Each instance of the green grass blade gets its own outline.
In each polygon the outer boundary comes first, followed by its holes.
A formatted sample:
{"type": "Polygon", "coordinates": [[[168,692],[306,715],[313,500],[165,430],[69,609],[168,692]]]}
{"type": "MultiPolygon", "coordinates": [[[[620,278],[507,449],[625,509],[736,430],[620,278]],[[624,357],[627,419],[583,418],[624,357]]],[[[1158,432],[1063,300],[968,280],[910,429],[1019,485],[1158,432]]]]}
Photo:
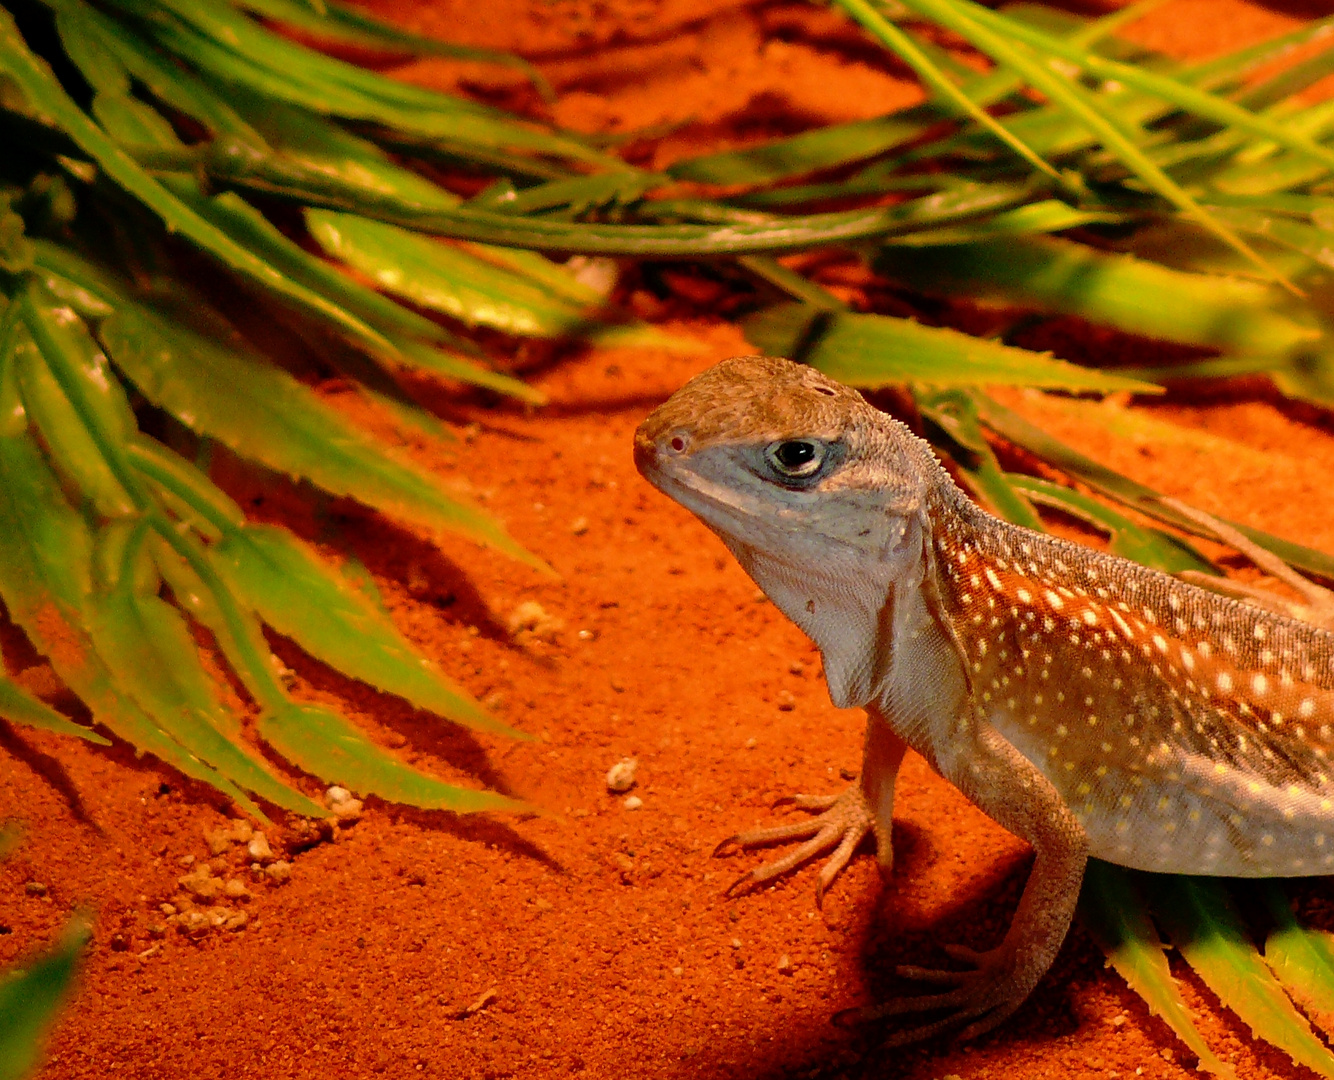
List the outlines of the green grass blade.
{"type": "Polygon", "coordinates": [[[241,603],[257,613],[264,622],[334,668],[382,690],[401,696],[416,706],[476,729],[513,736],[522,734],[498,720],[443,674],[436,664],[420,655],[366,595],[284,530],[262,525],[249,525],[231,530],[207,550],[209,559],[241,603]]]}
{"type": "Polygon", "coordinates": [[[577,337],[603,344],[663,344],[664,334],[642,324],[615,325],[602,320],[526,278],[521,277],[461,249],[388,224],[346,214],[312,210],[305,215],[312,235],[326,252],[374,280],[378,286],[417,305],[447,315],[470,326],[485,325],[515,335],[541,337],[577,337]]]}
{"type": "Polygon", "coordinates": [[[1221,882],[1203,878],[1164,876],[1155,879],[1153,893],[1155,914],[1184,958],[1218,997],[1249,1026],[1255,1037],[1279,1047],[1296,1062],[1322,1076],[1334,1078],[1334,1057],[1313,1032],[1305,1019],[1298,1013],[1252,943],[1221,882]]]}
{"type": "Polygon", "coordinates": [[[28,692],[4,673],[0,667],[0,718],[10,721],[62,734],[75,736],[100,745],[110,745],[109,741],[83,725],[74,723],[28,692]]]}
{"type": "Polygon", "coordinates": [[[391,336],[408,335],[439,341],[445,336],[437,325],[366,288],[309,253],[281,233],[266,218],[233,192],[205,197],[192,177],[171,177],[163,182],[197,213],[283,273],[328,302],[306,312],[340,332],[378,358],[398,358],[400,351],[391,336]],[[330,318],[330,307],[345,313],[341,317],[330,318]]]}
{"type": "Polygon", "coordinates": [[[1167,958],[1145,905],[1127,870],[1092,858],[1088,864],[1080,900],[1079,912],[1083,923],[1115,969],[1147,1004],[1151,1012],[1164,1020],[1199,1060],[1200,1068],[1225,1077],[1235,1077],[1235,1070],[1217,1057],[1199,1033],[1177,985],[1170,972],[1167,958]]]}
{"type": "MultiPolygon", "coordinates": [[[[1013,20],[992,21],[997,17],[979,5],[960,0],[907,0],[906,7],[953,30],[998,62],[1011,68],[1051,101],[1074,116],[1154,192],[1192,218],[1270,276],[1281,281],[1281,276],[1240,237],[1210,215],[1192,196],[1157,165],[1135,143],[1114,115],[1095,106],[1088,92],[1072,80],[1060,75],[1042,58],[1053,53],[1036,54],[1014,40],[1034,33],[1013,20]]],[[[1103,61],[1087,50],[1072,49],[1075,56],[1103,61]]],[[[1140,70],[1129,65],[1117,65],[1117,69],[1140,70]]],[[[1039,35],[1043,41],[1058,40],[1039,35]]],[[[1138,83],[1122,80],[1132,87],[1138,83]]]]}
{"type": "Polygon", "coordinates": [[[1127,255],[1111,254],[1055,237],[1017,237],[906,252],[885,248],[877,259],[877,269],[926,291],[961,293],[1042,310],[1065,313],[1144,336],[1247,353],[1285,356],[1319,338],[1316,326],[1301,324],[1279,310],[1281,295],[1263,284],[1226,277],[1187,273],[1127,255]]]}
{"type": "Polygon", "coordinates": [[[896,247],[935,247],[945,245],[969,245],[1002,237],[1023,236],[1058,232],[1090,224],[1116,224],[1128,220],[1129,215],[1105,211],[1081,210],[1059,200],[1051,199],[1036,202],[1007,211],[1003,211],[981,220],[940,229],[929,230],[889,239],[887,243],[896,247]]]}
{"type": "Polygon", "coordinates": [[[991,11],[969,0],[911,0],[909,6],[947,25],[960,21],[974,22],[1034,48],[1041,56],[1062,58],[1100,79],[1112,80],[1156,96],[1195,116],[1229,127],[1235,127],[1311,157],[1334,169],[1334,151],[1300,132],[1256,114],[1226,99],[1199,89],[1189,83],[1151,71],[1144,67],[1124,63],[1072,45],[1058,38],[991,11]],[[942,16],[953,17],[948,23],[942,16]]]}
{"type": "Polygon", "coordinates": [[[927,86],[960,113],[976,122],[1032,166],[1059,184],[1064,182],[1056,170],[1025,143],[987,113],[948,77],[909,36],[884,17],[866,0],[835,0],[838,4],[867,31],[912,68],[927,86]]]}
{"type": "Polygon", "coordinates": [[[293,703],[277,679],[277,661],[269,652],[258,623],[236,604],[208,561],[187,562],[179,548],[158,543],[154,552],[158,564],[178,600],[212,632],[226,656],[260,706],[259,733],[284,758],[327,783],[339,783],[351,789],[418,806],[463,812],[530,809],[527,805],[495,793],[462,788],[418,772],[372,742],[360,730],[327,709],[293,703]]]}
{"type": "MultiPolygon", "coordinates": [[[[89,637],[102,660],[117,676],[128,695],[187,752],[216,769],[232,783],[294,813],[319,817],[324,809],[273,774],[257,755],[245,751],[239,722],[217,701],[217,691],[204,669],[187,624],[176,609],[156,596],[156,580],[150,588],[136,587],[132,571],[126,570],[110,588],[96,590],[87,601],[89,637]]],[[[142,525],[136,539],[129,542],[142,548],[142,525]]],[[[253,804],[243,803],[252,812],[258,812],[253,804]]]]}
{"type": "Polygon", "coordinates": [[[1115,391],[1158,392],[1154,385],[1081,367],[944,328],[930,327],[908,320],[883,316],[821,311],[805,304],[783,304],[756,313],[741,322],[749,342],[768,354],[802,359],[834,378],[859,387],[875,387],[908,382],[936,386],[1013,385],[1109,392],[1115,391]]]}
{"type": "Polygon", "coordinates": [[[1082,493],[1037,477],[1020,474],[1006,474],[1009,483],[1033,502],[1062,511],[1109,534],[1109,550],[1114,554],[1172,574],[1185,570],[1192,570],[1204,573],[1216,573],[1214,566],[1187,542],[1160,530],[1142,527],[1104,504],[1082,493]]]}
{"type": "MultiPolygon", "coordinates": [[[[41,433],[53,463],[59,473],[106,517],[122,517],[138,512],[134,500],[118,480],[48,366],[46,359],[26,328],[15,330],[16,341],[12,356],[21,402],[30,420],[41,433]]],[[[121,389],[113,379],[106,384],[108,391],[121,389]]]]}
{"type": "Polygon", "coordinates": [[[161,101],[195,119],[216,135],[229,135],[258,143],[262,141],[257,133],[223,100],[194,75],[184,70],[169,57],[154,49],[150,43],[123,24],[79,0],[46,0],[61,12],[77,16],[78,32],[73,36],[81,40],[95,40],[98,47],[114,55],[124,69],[161,101]]]}
{"type": "Polygon", "coordinates": [[[747,149],[685,159],[669,166],[668,173],[677,179],[725,185],[757,185],[776,182],[878,155],[892,147],[918,137],[942,120],[937,110],[919,106],[900,113],[825,127],[747,149]]]}
{"type": "MultiPolygon", "coordinates": [[[[375,143],[355,135],[317,113],[251,94],[238,87],[231,94],[230,101],[262,135],[264,141],[287,157],[295,159],[311,174],[324,176],[340,192],[363,190],[368,198],[391,198],[425,208],[448,209],[460,204],[462,198],[409,169],[397,164],[375,143]]],[[[224,153],[229,143],[221,143],[224,153]]]]}
{"type": "MultiPolygon", "coordinates": [[[[678,179],[729,185],[757,185],[775,182],[873,157],[899,144],[919,138],[944,118],[940,110],[928,104],[886,116],[827,126],[746,149],[696,157],[674,163],[667,172],[678,179]]],[[[1070,41],[1087,46],[1160,5],[1164,0],[1146,0],[1089,22],[1073,31],[1070,41]]],[[[959,89],[982,108],[1000,101],[1020,84],[1008,71],[1000,70],[981,76],[970,77],[959,89]]],[[[831,186],[830,194],[847,193],[847,181],[831,186]]],[[[1030,148],[1038,148],[1025,139],[1030,148]]]]}
{"type": "MultiPolygon", "coordinates": [[[[1162,504],[1159,493],[1075,451],[1011,410],[982,393],[973,391],[979,415],[985,425],[1004,438],[1111,498],[1153,518],[1194,535],[1207,535],[1196,522],[1162,504]]],[[[1290,565],[1334,581],[1334,556],[1274,536],[1252,527],[1228,521],[1234,527],[1256,543],[1277,555],[1290,565]]]]}
{"type": "MultiPolygon", "coordinates": [[[[147,25],[160,45],[223,86],[237,83],[256,93],[325,114],[381,123],[402,132],[494,149],[547,155],[621,171],[628,166],[574,138],[525,125],[483,105],[396,81],[314,51],[267,30],[242,15],[221,5],[201,5],[185,0],[159,0],[147,25]]],[[[138,14],[136,0],[112,0],[113,5],[133,16],[138,14]]]]}
{"type": "Polygon", "coordinates": [[[129,70],[116,54],[102,39],[97,22],[90,18],[84,5],[77,3],[58,3],[54,3],[56,30],[65,53],[95,93],[127,96],[131,88],[129,70]]]}
{"type": "MultiPolygon", "coordinates": [[[[222,155],[211,155],[203,162],[212,181],[221,186],[236,186],[294,200],[306,205],[346,211],[429,234],[504,246],[555,252],[652,257],[717,256],[796,251],[930,228],[976,217],[1032,201],[1038,195],[1031,186],[1020,184],[969,184],[890,207],[737,222],[730,219],[718,223],[661,225],[588,223],[509,215],[463,205],[452,210],[424,209],[393,198],[369,199],[365,187],[340,193],[326,176],[301,166],[301,162],[238,144],[222,155]]],[[[645,212],[657,205],[649,201],[639,208],[645,212]]]]}
{"type": "Polygon", "coordinates": [[[0,1080],[19,1080],[30,1075],[39,1065],[44,1038],[54,1022],[58,1008],[71,993],[81,954],[91,936],[86,926],[76,923],[66,930],[59,944],[16,970],[0,973],[0,1080]]]}
{"type": "Polygon", "coordinates": [[[208,765],[194,757],[157,726],[122,689],[115,674],[105,666],[88,635],[85,603],[92,590],[92,540],[84,520],[66,503],[57,478],[46,463],[37,445],[26,432],[0,434],[0,596],[13,620],[48,659],[58,676],[89,707],[94,720],[142,751],[150,753],[187,776],[212,785],[244,807],[252,805],[242,791],[208,765]]]}
{"type": "Polygon", "coordinates": [[[261,736],[285,758],[327,782],[340,784],[359,794],[375,794],[385,799],[416,806],[465,813],[491,810],[520,812],[534,809],[526,803],[496,793],[462,788],[418,772],[367,738],[365,734],[336,714],[317,707],[292,704],[287,709],[262,713],[257,724],[261,736]]]}
{"type": "Polygon", "coordinates": [[[435,479],[414,466],[392,457],[374,440],[282,370],[253,355],[242,355],[206,339],[150,310],[126,303],[100,324],[99,337],[115,363],[150,401],[171,413],[189,427],[278,472],[307,479],[332,494],[351,497],[395,517],[432,528],[458,532],[542,570],[546,565],[519,545],[498,523],[460,500],[445,495],[435,479]],[[225,400],[216,391],[221,385],[229,389],[225,400]]]}
{"type": "Polygon", "coordinates": [[[972,460],[965,460],[957,453],[951,454],[963,473],[969,487],[983,498],[997,515],[1013,523],[1038,531],[1044,531],[1043,523],[1023,493],[1010,483],[981,431],[974,403],[967,395],[956,389],[928,391],[918,387],[914,392],[914,398],[921,413],[968,453],[972,460]]]}
{"type": "Polygon", "coordinates": [[[0,8],[0,71],[7,71],[30,101],[54,118],[84,152],[90,155],[111,179],[161,217],[167,228],[194,242],[237,273],[305,310],[317,312],[347,327],[350,332],[375,336],[375,332],[338,307],[297,283],[235,241],[211,223],[194,212],[148,174],[77,107],[60,86],[45,63],[28,50],[9,13],[0,8]]]}
{"type": "Polygon", "coordinates": [[[1264,960],[1288,993],[1319,1028],[1328,1034],[1334,1030],[1334,937],[1328,932],[1301,926],[1296,919],[1282,885],[1275,880],[1256,883],[1274,925],[1264,943],[1264,960]]]}
{"type": "Polygon", "coordinates": [[[486,192],[469,201],[471,205],[518,215],[524,215],[562,209],[571,214],[580,214],[590,209],[627,205],[639,201],[648,192],[670,183],[672,178],[668,175],[643,171],[625,171],[555,180],[519,190],[511,188],[494,197],[488,197],[486,192]]]}

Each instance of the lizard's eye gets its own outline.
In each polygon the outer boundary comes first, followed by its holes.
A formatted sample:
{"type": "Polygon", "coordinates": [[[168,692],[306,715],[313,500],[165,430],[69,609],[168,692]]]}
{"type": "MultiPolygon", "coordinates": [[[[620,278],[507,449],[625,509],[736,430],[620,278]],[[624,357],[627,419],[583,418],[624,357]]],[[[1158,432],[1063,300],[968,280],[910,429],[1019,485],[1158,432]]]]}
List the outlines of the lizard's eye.
{"type": "Polygon", "coordinates": [[[806,440],[788,440],[771,445],[766,452],[766,457],[776,472],[786,477],[795,478],[807,478],[812,476],[821,468],[825,455],[825,448],[823,444],[806,440]]]}

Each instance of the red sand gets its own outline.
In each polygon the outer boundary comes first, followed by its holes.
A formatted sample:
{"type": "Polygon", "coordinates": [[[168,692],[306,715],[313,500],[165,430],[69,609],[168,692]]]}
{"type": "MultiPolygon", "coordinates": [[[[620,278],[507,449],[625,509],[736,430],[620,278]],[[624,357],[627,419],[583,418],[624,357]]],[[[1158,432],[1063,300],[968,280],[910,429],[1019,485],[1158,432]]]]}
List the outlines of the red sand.
{"type": "MultiPolygon", "coordinates": [[[[150,761],[0,724],[0,813],[24,821],[27,841],[0,868],[0,964],[51,938],[78,908],[97,914],[80,992],[56,1031],[44,1077],[624,1077],[1180,1077],[1196,1062],[1128,989],[1077,927],[1031,1000],[999,1032],[966,1047],[944,1039],[892,1054],[877,1050],[874,1034],[835,1030],[831,1014],[892,991],[895,962],[939,963],[938,939],[987,946],[1001,935],[1026,874],[1026,850],[912,758],[899,787],[894,881],[882,885],[869,856],[859,856],[816,911],[811,867],[751,895],[728,900],[723,888],[762,856],[710,857],[715,843],[738,829],[778,818],[769,804],[790,791],[837,791],[859,764],[861,716],[830,707],[813,647],[757,593],[711,533],[636,477],[629,442],[637,421],[697,369],[747,347],[685,277],[666,301],[641,291],[634,302],[707,346],[693,359],[629,350],[569,354],[532,376],[553,399],[541,412],[464,402],[448,414],[476,434],[455,444],[409,443],[418,461],[466,487],[563,576],[558,583],[452,538],[435,548],[365,513],[347,516],[342,539],[372,570],[400,626],[452,674],[537,740],[527,744],[473,736],[347,681],[284,647],[304,695],[336,704],[422,767],[457,781],[515,792],[555,812],[533,819],[424,813],[370,801],[361,822],[292,857],[289,883],[252,882],[240,844],[212,856],[205,836],[228,823],[221,800],[150,761]],[[249,885],[244,929],[157,936],[189,855],[249,885]],[[512,643],[505,618],[527,600],[564,622],[553,642],[512,643]],[[636,811],[605,790],[607,768],[629,755],[639,759],[636,811]]],[[[797,3],[518,0],[422,5],[399,0],[378,10],[428,33],[525,52],[561,91],[553,116],[574,127],[618,132],[680,124],[634,152],[646,163],[893,108],[916,93],[893,65],[827,11],[797,3]]],[[[1135,411],[1236,441],[1236,452],[1114,437],[1068,403],[1012,392],[1005,400],[1095,457],[1169,493],[1326,550],[1334,550],[1330,421],[1244,390],[1203,404],[1179,399],[1135,411]]],[[[1232,0],[1176,0],[1132,31],[1144,41],[1194,55],[1279,31],[1292,17],[1232,0]]],[[[1184,990],[1208,1038],[1243,1078],[1299,1073],[1279,1052],[1262,1047],[1183,969],[1184,990]]],[[[537,100],[513,74],[432,60],[404,68],[404,77],[532,109],[537,100]]],[[[221,479],[258,514],[314,535],[312,508],[290,492],[263,493],[242,472],[221,479]]],[[[30,653],[18,656],[29,686],[51,688],[49,671],[30,653]]]]}

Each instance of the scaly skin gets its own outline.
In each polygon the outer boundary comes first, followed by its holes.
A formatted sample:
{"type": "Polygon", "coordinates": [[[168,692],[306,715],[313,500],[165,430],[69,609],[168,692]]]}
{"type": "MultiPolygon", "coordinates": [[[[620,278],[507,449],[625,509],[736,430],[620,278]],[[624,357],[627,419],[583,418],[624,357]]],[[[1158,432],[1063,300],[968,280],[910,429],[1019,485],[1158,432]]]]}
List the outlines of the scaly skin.
{"type": "Polygon", "coordinates": [[[827,887],[867,831],[875,834],[881,866],[887,870],[894,780],[905,746],[911,746],[989,816],[1035,848],[1033,867],[1011,927],[998,948],[981,954],[955,947],[950,953],[975,965],[965,973],[903,968],[905,974],[953,988],[860,1011],[862,1019],[940,1008],[945,1018],[898,1032],[891,1042],[908,1042],[962,1022],[964,1038],[991,1029],[1016,1009],[1048,969],[1068,929],[1089,855],[1137,869],[1236,876],[1299,876],[1334,869],[1334,805],[1326,759],[1334,744],[1334,634],[1191,585],[1125,560],[1002,522],[969,502],[921,439],[850,390],[805,367],[770,358],[744,357],[727,361],[693,379],[643,422],[634,440],[637,466],[650,482],[694,512],[719,535],[759,586],[821,649],[831,697],[839,707],[864,706],[869,717],[861,784],[836,800],[805,799],[824,814],[799,825],[742,834],[733,841],[743,845],[810,837],[800,849],[742,880],[763,881],[833,847],[819,886],[827,887]]]}

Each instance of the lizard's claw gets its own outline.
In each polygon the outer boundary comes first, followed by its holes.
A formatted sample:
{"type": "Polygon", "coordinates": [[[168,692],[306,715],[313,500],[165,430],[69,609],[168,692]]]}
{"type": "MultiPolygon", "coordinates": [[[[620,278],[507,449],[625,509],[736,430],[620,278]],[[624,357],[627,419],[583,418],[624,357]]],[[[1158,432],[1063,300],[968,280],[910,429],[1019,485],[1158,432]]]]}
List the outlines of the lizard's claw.
{"type": "Polygon", "coordinates": [[[954,971],[903,965],[896,969],[901,977],[955,988],[939,993],[896,998],[882,1004],[846,1010],[836,1015],[835,1023],[846,1027],[906,1014],[949,1009],[949,1014],[932,1022],[892,1032],[882,1044],[888,1048],[918,1041],[964,1025],[956,1037],[967,1040],[991,1030],[1016,1011],[1031,989],[1017,974],[1014,949],[1003,944],[996,949],[980,952],[958,945],[946,945],[945,949],[951,957],[976,965],[972,971],[954,971]]]}
{"type": "MultiPolygon", "coordinates": [[[[857,846],[873,827],[874,817],[860,789],[854,787],[837,796],[819,796],[797,795],[785,800],[800,808],[823,811],[813,818],[780,826],[750,830],[727,838],[714,851],[715,856],[733,846],[742,849],[793,840],[805,840],[802,844],[785,855],[745,874],[726,891],[729,896],[743,888],[753,887],[778,876],[833,847],[833,853],[822,868],[817,883],[817,905],[821,903],[824,892],[849,861],[857,846]]],[[[887,852],[881,851],[881,865],[887,865],[887,852]]]]}

